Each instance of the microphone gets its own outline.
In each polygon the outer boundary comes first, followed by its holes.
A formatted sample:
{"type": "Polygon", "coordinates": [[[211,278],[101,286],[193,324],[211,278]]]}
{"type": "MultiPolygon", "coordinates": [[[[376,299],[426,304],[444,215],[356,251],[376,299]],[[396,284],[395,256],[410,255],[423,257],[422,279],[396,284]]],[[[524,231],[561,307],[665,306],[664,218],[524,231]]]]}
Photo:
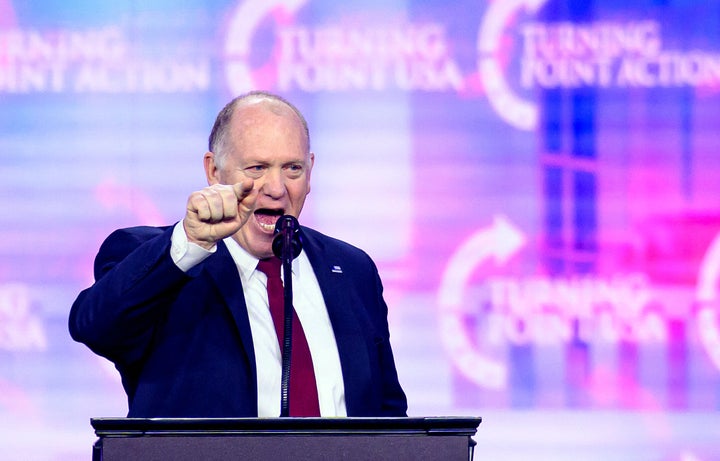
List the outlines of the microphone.
{"type": "Polygon", "coordinates": [[[300,226],[298,220],[294,217],[290,215],[283,215],[277,222],[275,228],[275,236],[272,243],[272,248],[274,255],[283,260],[287,257],[290,257],[290,260],[297,258],[302,249],[302,239],[300,231],[300,226]],[[284,253],[284,250],[289,250],[288,253],[284,253]]]}
{"type": "Polygon", "coordinates": [[[282,268],[284,276],[284,300],[283,341],[281,349],[282,358],[281,375],[281,417],[289,417],[290,396],[289,390],[292,349],[293,299],[291,268],[292,260],[298,256],[302,249],[302,242],[299,223],[296,218],[290,215],[282,215],[275,225],[275,236],[272,243],[273,252],[282,262],[282,268]]]}

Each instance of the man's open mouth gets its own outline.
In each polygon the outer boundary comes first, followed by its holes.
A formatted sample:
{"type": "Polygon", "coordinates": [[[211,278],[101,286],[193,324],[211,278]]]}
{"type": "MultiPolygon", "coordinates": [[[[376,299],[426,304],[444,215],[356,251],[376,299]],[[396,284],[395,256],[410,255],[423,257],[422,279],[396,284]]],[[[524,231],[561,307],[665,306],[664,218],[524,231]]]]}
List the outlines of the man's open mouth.
{"type": "Polygon", "coordinates": [[[254,214],[256,222],[260,225],[261,228],[268,232],[274,232],[276,223],[279,218],[284,214],[284,209],[272,209],[262,208],[257,210],[256,210],[254,214]]]}

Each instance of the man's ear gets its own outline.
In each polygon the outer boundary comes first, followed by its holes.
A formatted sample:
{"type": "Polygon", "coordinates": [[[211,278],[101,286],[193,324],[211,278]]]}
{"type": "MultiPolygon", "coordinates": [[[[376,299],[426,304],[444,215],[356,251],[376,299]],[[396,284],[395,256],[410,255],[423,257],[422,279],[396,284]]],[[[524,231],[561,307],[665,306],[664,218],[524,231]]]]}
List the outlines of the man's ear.
{"type": "Polygon", "coordinates": [[[308,184],[307,189],[307,193],[309,193],[311,189],[311,175],[314,164],[315,158],[315,154],[312,152],[310,152],[308,158],[308,167],[306,175],[306,179],[308,184]]]}
{"type": "Polygon", "coordinates": [[[215,153],[209,151],[205,153],[203,159],[204,167],[206,174],[206,178],[209,185],[217,184],[220,182],[219,177],[219,169],[217,166],[215,159],[215,153]]]}

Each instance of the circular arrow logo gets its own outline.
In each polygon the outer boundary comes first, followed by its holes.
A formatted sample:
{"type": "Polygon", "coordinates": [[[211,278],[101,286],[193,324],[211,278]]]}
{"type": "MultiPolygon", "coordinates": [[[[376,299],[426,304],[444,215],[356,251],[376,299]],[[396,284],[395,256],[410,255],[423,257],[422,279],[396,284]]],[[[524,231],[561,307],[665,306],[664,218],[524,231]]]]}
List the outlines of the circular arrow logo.
{"type": "Polygon", "coordinates": [[[477,45],[479,74],[485,88],[489,102],[501,118],[510,124],[522,130],[532,130],[537,126],[538,110],[534,104],[523,99],[513,92],[505,77],[502,64],[502,46],[504,33],[511,21],[519,11],[524,10],[530,14],[534,14],[547,0],[504,0],[491,2],[481,24],[477,45]]]}
{"type": "Polygon", "coordinates": [[[442,341],[449,355],[462,373],[475,382],[486,387],[498,389],[505,387],[507,382],[507,370],[505,364],[501,361],[487,356],[474,345],[475,342],[463,322],[463,315],[468,311],[464,307],[465,296],[473,270],[477,267],[491,259],[501,266],[525,244],[525,236],[503,216],[496,216],[492,226],[479,230],[461,245],[449,261],[439,290],[440,330],[442,341]]]}
{"type": "MultiPolygon", "coordinates": [[[[273,88],[277,78],[277,55],[268,56],[266,65],[254,68],[249,64],[252,45],[252,41],[257,29],[263,20],[270,15],[277,24],[286,23],[305,4],[306,0],[249,0],[240,4],[235,11],[229,24],[224,53],[226,69],[226,78],[228,86],[235,95],[259,88],[273,88]]],[[[280,45],[275,43],[275,52],[280,45]]]]}
{"type": "Polygon", "coordinates": [[[720,232],[714,239],[705,255],[701,265],[696,294],[696,298],[699,305],[699,309],[696,315],[699,331],[699,337],[709,357],[715,366],[720,370],[720,319],[718,315],[718,286],[720,282],[720,232]]]}

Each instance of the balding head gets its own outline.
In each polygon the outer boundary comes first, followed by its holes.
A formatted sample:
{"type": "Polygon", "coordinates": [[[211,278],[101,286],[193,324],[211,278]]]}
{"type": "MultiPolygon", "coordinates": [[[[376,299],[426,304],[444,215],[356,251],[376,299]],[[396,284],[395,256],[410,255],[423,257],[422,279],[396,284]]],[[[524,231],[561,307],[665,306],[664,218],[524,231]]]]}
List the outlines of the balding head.
{"type": "Polygon", "coordinates": [[[234,115],[244,107],[260,104],[277,115],[282,115],[287,113],[295,116],[301,125],[306,138],[307,152],[310,153],[310,139],[308,125],[302,113],[291,103],[282,97],[272,93],[260,91],[254,91],[239,96],[230,101],[219,113],[210,134],[208,145],[209,151],[215,153],[215,162],[221,168],[229,151],[229,128],[234,115]]]}

